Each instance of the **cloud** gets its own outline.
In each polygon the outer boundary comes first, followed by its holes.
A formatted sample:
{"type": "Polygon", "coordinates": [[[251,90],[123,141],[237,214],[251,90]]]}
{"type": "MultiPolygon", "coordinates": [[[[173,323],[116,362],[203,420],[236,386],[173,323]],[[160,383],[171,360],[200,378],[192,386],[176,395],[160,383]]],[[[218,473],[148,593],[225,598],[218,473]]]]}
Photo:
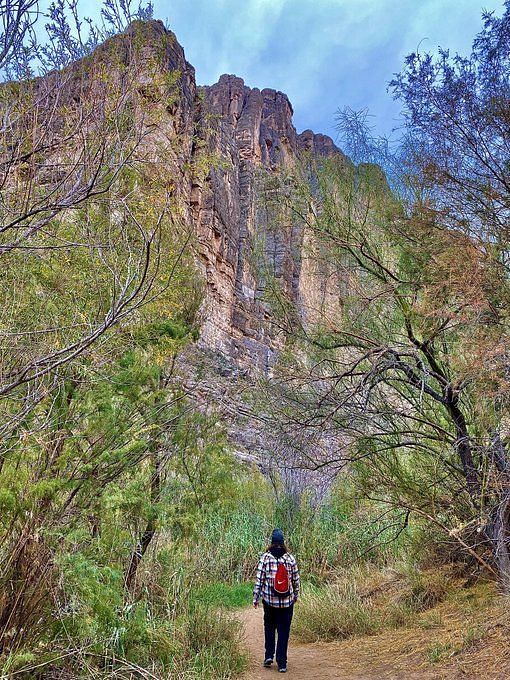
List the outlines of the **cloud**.
{"type": "MultiPolygon", "coordinates": [[[[188,59],[196,68],[198,83],[214,83],[222,73],[233,73],[244,78],[249,86],[276,88],[287,93],[294,107],[297,129],[310,127],[316,131],[334,133],[334,114],[339,107],[368,108],[379,131],[387,134],[398,122],[399,107],[387,92],[387,84],[400,69],[405,55],[417,49],[432,51],[439,45],[464,53],[469,52],[473,37],[481,29],[481,0],[337,0],[155,0],[155,15],[166,20],[185,50],[188,59]]],[[[504,0],[484,0],[484,7],[501,13],[504,0]]]]}
{"type": "MultiPolygon", "coordinates": [[[[332,132],[334,124],[334,113],[339,107],[368,108],[373,115],[376,128],[385,133],[397,124],[399,109],[387,92],[387,83],[401,67],[405,55],[417,49],[421,42],[422,49],[433,50],[439,45],[463,52],[469,51],[472,39],[481,26],[481,7],[478,0],[459,0],[447,3],[442,0],[270,0],[196,0],[193,4],[185,0],[175,0],[167,7],[170,25],[184,46],[190,61],[195,65],[199,82],[214,82],[222,72],[234,72],[252,86],[271,87],[285,91],[293,103],[298,128],[311,127],[319,131],[332,132]]],[[[503,4],[501,0],[484,3],[487,8],[501,11],[503,4]]],[[[165,2],[156,2],[156,12],[165,17],[165,2]]]]}

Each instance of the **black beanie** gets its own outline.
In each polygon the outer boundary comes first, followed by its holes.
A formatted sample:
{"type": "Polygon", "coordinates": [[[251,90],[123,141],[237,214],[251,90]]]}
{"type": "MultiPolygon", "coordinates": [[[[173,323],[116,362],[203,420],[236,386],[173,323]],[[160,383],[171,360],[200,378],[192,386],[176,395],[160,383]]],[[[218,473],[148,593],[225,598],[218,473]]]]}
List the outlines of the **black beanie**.
{"type": "Polygon", "coordinates": [[[275,545],[279,545],[283,546],[284,544],[284,535],[282,530],[278,528],[276,528],[272,533],[271,540],[271,544],[275,545]]]}

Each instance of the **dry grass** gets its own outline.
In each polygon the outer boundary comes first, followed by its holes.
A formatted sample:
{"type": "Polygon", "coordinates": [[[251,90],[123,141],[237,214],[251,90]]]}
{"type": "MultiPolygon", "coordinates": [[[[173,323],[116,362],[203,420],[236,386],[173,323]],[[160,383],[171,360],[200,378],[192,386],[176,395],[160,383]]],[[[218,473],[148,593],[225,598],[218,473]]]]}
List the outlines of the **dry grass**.
{"type": "Polygon", "coordinates": [[[358,567],[339,574],[336,580],[327,586],[318,588],[310,586],[304,589],[304,595],[297,611],[295,629],[298,638],[304,642],[322,641],[327,642],[363,635],[374,635],[388,628],[397,628],[405,625],[419,613],[428,610],[446,597],[450,583],[448,575],[441,571],[422,572],[414,568],[388,569],[384,571],[358,567]]]}
{"type": "Polygon", "coordinates": [[[342,583],[331,587],[319,589],[309,589],[298,608],[294,629],[297,636],[302,642],[332,641],[346,638],[355,635],[367,635],[376,633],[380,625],[373,614],[370,601],[363,601],[355,583],[342,583]]]}
{"type": "MultiPolygon", "coordinates": [[[[509,597],[498,594],[495,584],[490,582],[481,582],[470,588],[465,588],[461,580],[451,581],[446,599],[426,611],[416,612],[399,627],[381,625],[375,633],[361,635],[355,632],[348,639],[327,645],[328,652],[338,659],[338,666],[344,677],[353,677],[432,680],[431,679],[507,680],[510,676],[510,620],[508,614],[509,597]]],[[[394,584],[386,586],[379,585],[378,601],[381,607],[400,597],[394,584]]],[[[420,595],[418,602],[424,602],[420,595]]]]}

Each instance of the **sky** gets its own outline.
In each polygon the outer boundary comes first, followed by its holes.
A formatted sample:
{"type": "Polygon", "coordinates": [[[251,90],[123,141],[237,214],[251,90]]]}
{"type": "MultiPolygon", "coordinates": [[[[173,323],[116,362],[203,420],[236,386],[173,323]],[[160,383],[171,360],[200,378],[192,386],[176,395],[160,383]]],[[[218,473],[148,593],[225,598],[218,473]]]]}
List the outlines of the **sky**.
{"type": "Polygon", "coordinates": [[[480,30],[482,8],[502,14],[503,0],[155,0],[155,18],[163,19],[184,48],[188,61],[195,66],[198,84],[212,84],[224,73],[232,73],[243,78],[248,86],[281,90],[287,94],[294,108],[294,122],[299,132],[307,128],[336,137],[335,113],[339,108],[368,109],[375,132],[388,135],[399,123],[399,107],[387,91],[388,82],[401,68],[406,54],[415,51],[436,51],[438,46],[468,55],[474,35],[480,30]]]}

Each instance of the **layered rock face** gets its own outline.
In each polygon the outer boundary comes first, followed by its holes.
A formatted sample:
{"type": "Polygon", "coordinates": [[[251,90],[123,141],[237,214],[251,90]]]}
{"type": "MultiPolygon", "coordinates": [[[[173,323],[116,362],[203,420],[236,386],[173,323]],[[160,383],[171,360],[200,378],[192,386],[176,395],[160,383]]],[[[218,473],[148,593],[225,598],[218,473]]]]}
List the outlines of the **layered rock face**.
{"type": "Polygon", "coordinates": [[[204,108],[211,116],[211,128],[207,134],[209,150],[220,159],[218,166],[212,169],[203,185],[195,187],[195,218],[200,246],[200,259],[206,275],[207,289],[201,342],[208,346],[219,349],[241,365],[254,366],[263,371],[270,370],[276,351],[282,343],[267,296],[268,277],[284,295],[295,303],[303,316],[308,317],[317,306],[326,275],[305,266],[304,248],[306,236],[303,224],[281,207],[275,212],[274,181],[277,177],[280,187],[286,173],[291,172],[302,150],[319,156],[342,154],[329,137],[308,130],[298,135],[292,121],[293,109],[286,95],[271,89],[248,88],[242,79],[232,75],[222,75],[218,83],[204,88],[204,108]]]}
{"type": "MultiPolygon", "coordinates": [[[[314,254],[315,245],[297,211],[292,209],[293,176],[300,155],[344,157],[329,137],[307,130],[298,135],[292,121],[293,109],[286,95],[272,89],[248,88],[240,77],[224,74],[215,85],[199,88],[196,84],[195,74],[175,36],[160,21],[135,22],[122,34],[105,41],[91,56],[75,62],[62,72],[64,104],[71,106],[81,98],[95,102],[100,110],[108,100],[108,81],[124,94],[133,108],[138,156],[163,176],[178,216],[194,234],[197,261],[205,282],[205,297],[202,310],[201,346],[222,352],[238,366],[268,372],[285,338],[278,328],[277,311],[271,291],[292,304],[295,311],[306,324],[319,317],[326,307],[332,311],[339,298],[335,278],[314,254]]],[[[52,75],[38,80],[37,88],[52,90],[52,75]]]]}
{"type": "MultiPolygon", "coordinates": [[[[307,130],[298,135],[292,121],[293,109],[286,95],[271,89],[248,88],[242,79],[233,75],[223,75],[216,84],[198,89],[193,67],[187,62],[182,47],[160,21],[137,23],[126,32],[141,32],[148,62],[156,54],[163,70],[178,77],[165,111],[160,112],[156,131],[151,134],[157,141],[157,152],[167,165],[165,171],[173,177],[174,189],[196,236],[198,264],[204,276],[205,286],[200,344],[209,349],[219,351],[240,367],[268,372],[285,339],[278,329],[276,311],[269,301],[268,286],[275,286],[286,299],[292,301],[304,322],[313,321],[327,308],[333,309],[339,298],[335,278],[311,255],[314,240],[293,212],[282,205],[277,193],[292,185],[291,175],[301,154],[345,157],[329,137],[307,130]],[[204,172],[195,171],[198,166],[206,168],[204,172]]],[[[140,83],[140,92],[150,95],[152,74],[140,83]]]]}

